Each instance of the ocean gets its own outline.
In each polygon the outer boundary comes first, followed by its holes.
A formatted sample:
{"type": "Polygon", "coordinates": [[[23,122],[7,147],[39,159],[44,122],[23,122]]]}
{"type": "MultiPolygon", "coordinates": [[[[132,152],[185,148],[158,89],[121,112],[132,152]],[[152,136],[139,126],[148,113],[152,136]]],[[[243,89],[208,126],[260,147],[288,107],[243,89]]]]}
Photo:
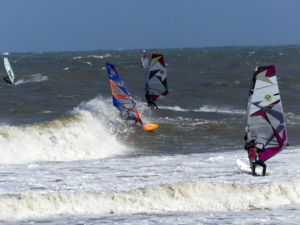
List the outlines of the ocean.
{"type": "MultiPolygon", "coordinates": [[[[160,109],[150,109],[144,103],[146,69],[140,67],[140,50],[101,50],[95,51],[3,53],[2,57],[8,58],[16,76],[15,87],[1,81],[0,86],[0,224],[128,224],[132,225],[155,224],[298,224],[300,219],[300,170],[299,166],[300,148],[299,132],[300,128],[300,94],[300,46],[229,46],[209,48],[146,49],[149,60],[152,53],[164,54],[168,77],[169,95],[156,103],[160,109]],[[244,149],[245,116],[249,89],[255,66],[275,65],[287,127],[290,146],[266,162],[268,176],[255,177],[241,172],[236,165],[236,158],[247,162],[247,155],[244,149]],[[156,130],[149,132],[122,120],[112,104],[108,76],[105,66],[106,62],[115,65],[128,90],[136,102],[143,121],[160,125],[156,130]]],[[[0,74],[5,75],[4,64],[0,69],[0,74]]]]}

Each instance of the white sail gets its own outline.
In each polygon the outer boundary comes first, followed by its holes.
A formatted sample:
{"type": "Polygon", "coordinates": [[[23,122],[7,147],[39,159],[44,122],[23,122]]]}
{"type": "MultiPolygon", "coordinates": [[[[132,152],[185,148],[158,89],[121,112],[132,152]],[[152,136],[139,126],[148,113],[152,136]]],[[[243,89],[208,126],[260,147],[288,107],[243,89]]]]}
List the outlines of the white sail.
{"type": "Polygon", "coordinates": [[[4,61],[4,65],[8,76],[11,81],[12,84],[14,82],[15,76],[9,61],[5,56],[4,61]]]}
{"type": "Polygon", "coordinates": [[[149,66],[148,60],[146,52],[146,50],[142,50],[141,53],[141,67],[144,68],[148,68],[149,66]]]}
{"type": "Polygon", "coordinates": [[[152,96],[152,100],[155,101],[161,98],[166,96],[168,93],[167,74],[163,55],[161,54],[153,54],[151,58],[150,65],[150,66],[147,73],[145,89],[149,91],[150,92],[152,96]]]}
{"type": "Polygon", "coordinates": [[[255,72],[252,81],[249,94],[246,118],[246,132],[249,139],[256,139],[258,143],[266,143],[265,152],[260,154],[260,159],[265,161],[281,151],[288,145],[287,131],[284,117],[282,104],[276,75],[275,67],[273,66],[258,67],[255,72]]]}

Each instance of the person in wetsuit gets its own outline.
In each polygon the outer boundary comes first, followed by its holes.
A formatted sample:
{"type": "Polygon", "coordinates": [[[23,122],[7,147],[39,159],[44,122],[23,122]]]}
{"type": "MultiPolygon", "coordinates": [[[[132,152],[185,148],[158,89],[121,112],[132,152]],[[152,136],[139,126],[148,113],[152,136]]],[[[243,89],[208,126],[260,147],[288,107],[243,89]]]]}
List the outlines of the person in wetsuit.
{"type": "Polygon", "coordinates": [[[5,82],[7,83],[12,84],[12,83],[8,75],[4,75],[6,76],[3,76],[5,82]]]}
{"type": "Polygon", "coordinates": [[[149,91],[150,90],[146,90],[145,96],[149,107],[150,106],[156,107],[157,110],[158,108],[158,107],[154,101],[152,100],[152,96],[149,91]]]}
{"type": "Polygon", "coordinates": [[[136,124],[138,121],[138,120],[135,116],[130,113],[130,111],[136,107],[136,103],[134,101],[133,106],[132,108],[124,108],[120,109],[120,114],[121,118],[125,119],[126,120],[134,120],[136,124]]]}
{"type": "Polygon", "coordinates": [[[252,174],[253,176],[257,175],[255,171],[256,167],[256,165],[262,166],[263,168],[263,170],[262,175],[265,176],[266,172],[266,167],[267,167],[264,161],[260,160],[259,155],[259,153],[261,153],[265,151],[265,143],[261,144],[263,145],[263,148],[261,149],[257,147],[257,142],[255,139],[251,140],[251,141],[247,139],[246,141],[245,148],[248,152],[249,159],[250,163],[251,171],[252,169],[252,174]]]}

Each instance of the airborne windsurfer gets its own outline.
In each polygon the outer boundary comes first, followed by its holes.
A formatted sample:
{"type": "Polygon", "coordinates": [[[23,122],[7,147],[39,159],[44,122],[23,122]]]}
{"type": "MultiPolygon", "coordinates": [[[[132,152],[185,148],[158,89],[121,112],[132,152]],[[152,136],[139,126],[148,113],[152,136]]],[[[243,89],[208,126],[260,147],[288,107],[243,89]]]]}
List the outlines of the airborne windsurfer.
{"type": "Polygon", "coordinates": [[[252,174],[253,176],[257,175],[255,171],[256,167],[256,165],[262,166],[263,168],[263,170],[262,175],[265,176],[266,172],[266,165],[263,161],[259,159],[259,153],[261,153],[265,151],[265,143],[261,144],[263,145],[262,149],[256,147],[257,143],[258,142],[254,139],[250,141],[248,138],[246,141],[245,148],[248,152],[249,159],[250,163],[251,171],[252,169],[252,174]]]}
{"type": "Polygon", "coordinates": [[[155,102],[152,100],[152,96],[149,91],[149,90],[146,89],[146,91],[145,96],[149,107],[150,106],[156,107],[156,109],[159,109],[155,102]]]}

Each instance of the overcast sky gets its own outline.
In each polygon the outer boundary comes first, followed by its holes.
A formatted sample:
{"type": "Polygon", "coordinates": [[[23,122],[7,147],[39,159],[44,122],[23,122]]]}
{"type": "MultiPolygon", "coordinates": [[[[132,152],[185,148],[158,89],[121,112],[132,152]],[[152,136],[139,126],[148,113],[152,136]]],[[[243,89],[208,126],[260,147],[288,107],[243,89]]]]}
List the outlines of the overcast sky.
{"type": "Polygon", "coordinates": [[[0,53],[9,52],[33,52],[64,51],[118,49],[137,49],[226,46],[231,45],[245,46],[254,45],[283,45],[300,44],[300,0],[149,0],[19,0],[0,0],[1,12],[1,18],[0,53]]]}

